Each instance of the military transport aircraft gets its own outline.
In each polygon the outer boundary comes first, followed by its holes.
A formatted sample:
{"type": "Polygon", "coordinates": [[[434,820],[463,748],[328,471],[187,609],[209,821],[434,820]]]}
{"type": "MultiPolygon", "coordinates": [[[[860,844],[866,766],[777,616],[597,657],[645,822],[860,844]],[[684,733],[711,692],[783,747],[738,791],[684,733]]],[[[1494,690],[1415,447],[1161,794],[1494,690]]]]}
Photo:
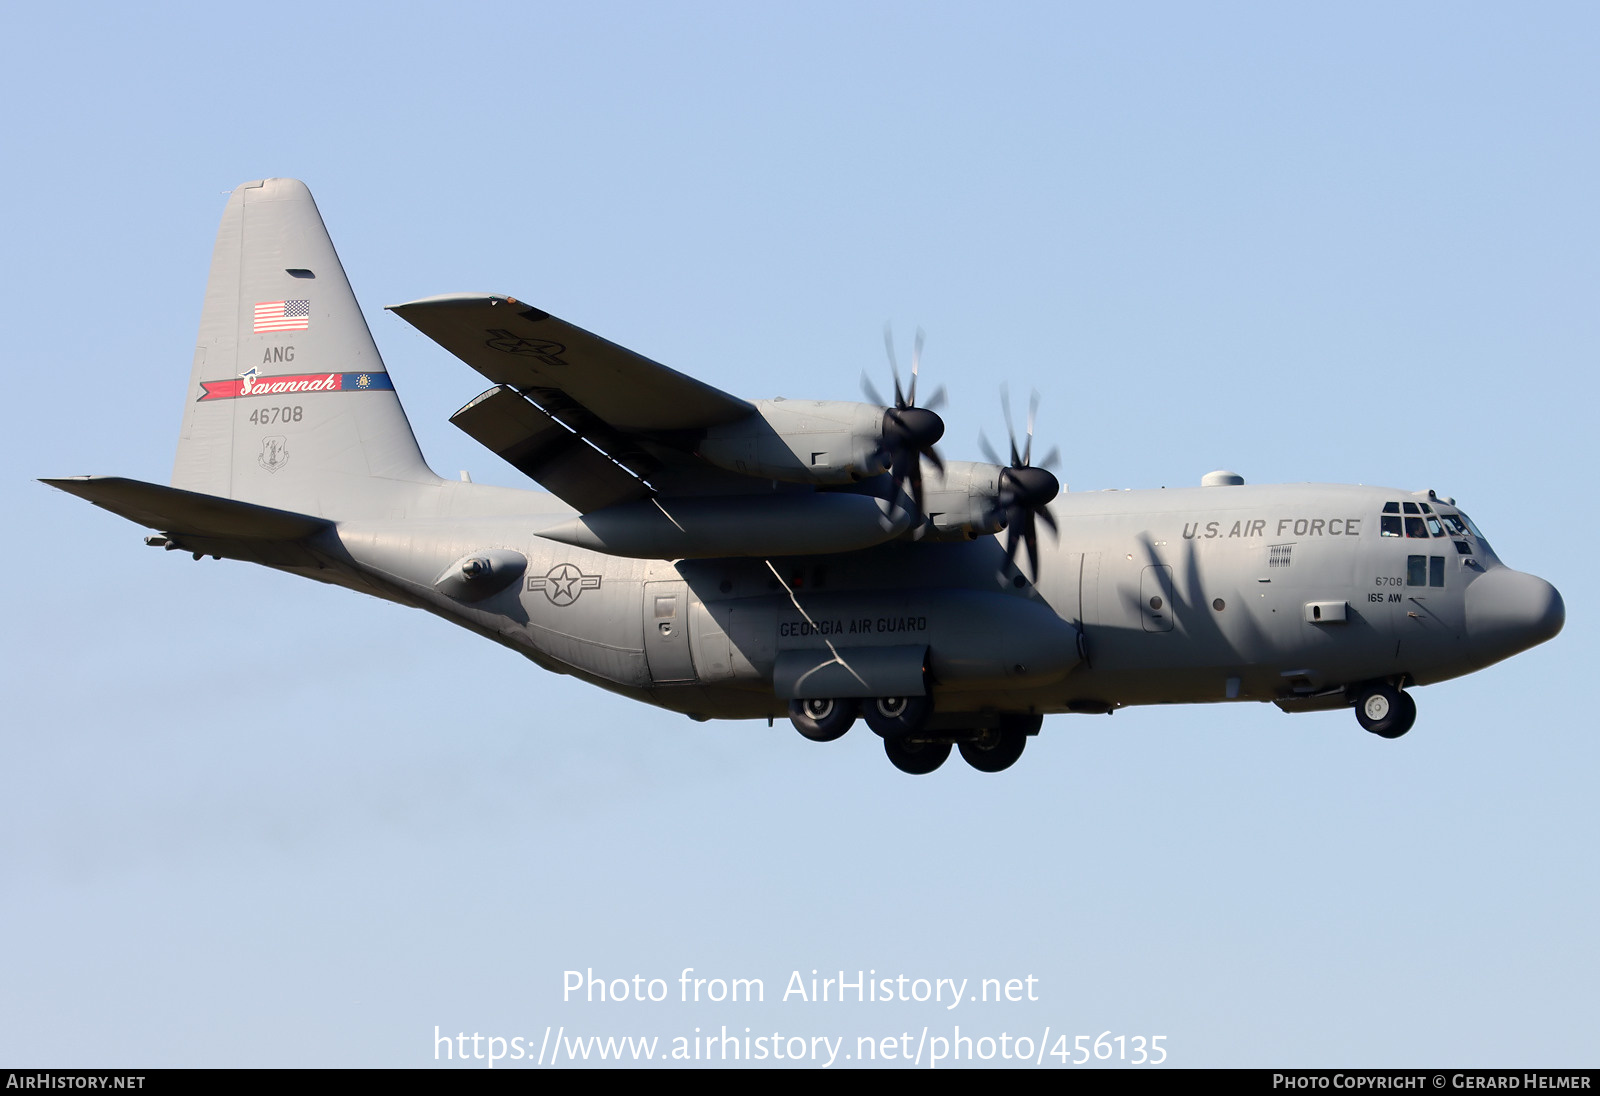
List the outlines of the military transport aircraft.
{"type": "Polygon", "coordinates": [[[426,610],[520,652],[540,666],[697,719],[788,718],[807,739],[832,741],[862,716],[900,770],[930,773],[957,747],[970,765],[991,773],[1011,766],[1049,713],[1108,713],[1124,705],[1269,700],[1290,713],[1351,706],[1364,729],[1394,739],[1411,728],[1417,710],[1408,689],[1472,672],[1557,635],[1564,603],[1549,582],[1505,567],[1455,501],[1432,492],[1335,485],[1249,486],[1233,473],[1213,472],[1195,489],[1067,493],[1032,452],[1032,410],[1022,446],[979,463],[942,460],[937,399],[917,404],[917,362],[908,387],[868,403],[741,398],[708,386],[506,295],[432,296],[391,309],[493,383],[450,420],[548,490],[549,494],[440,479],[426,465],[308,189],[293,179],[244,183],[229,198],[216,244],[171,487],[106,476],[44,481],[157,531],[150,545],[265,565],[426,610]]]}

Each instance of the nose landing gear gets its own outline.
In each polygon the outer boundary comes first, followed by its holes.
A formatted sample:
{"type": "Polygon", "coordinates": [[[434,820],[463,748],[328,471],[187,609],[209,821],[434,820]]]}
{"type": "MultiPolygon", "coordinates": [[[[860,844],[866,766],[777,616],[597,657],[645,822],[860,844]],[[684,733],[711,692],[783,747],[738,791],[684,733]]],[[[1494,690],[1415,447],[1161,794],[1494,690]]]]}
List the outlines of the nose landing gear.
{"type": "Polygon", "coordinates": [[[1365,730],[1384,738],[1397,739],[1410,730],[1416,718],[1416,703],[1410,695],[1386,683],[1379,683],[1367,687],[1358,694],[1355,707],[1357,720],[1365,730]]]}

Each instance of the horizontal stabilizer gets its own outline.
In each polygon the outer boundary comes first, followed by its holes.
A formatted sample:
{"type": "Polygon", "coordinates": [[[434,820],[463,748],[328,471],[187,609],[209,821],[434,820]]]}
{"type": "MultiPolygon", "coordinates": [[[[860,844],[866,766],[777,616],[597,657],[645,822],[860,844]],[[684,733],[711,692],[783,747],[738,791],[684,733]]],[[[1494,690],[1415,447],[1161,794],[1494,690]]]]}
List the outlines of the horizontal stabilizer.
{"type": "Polygon", "coordinates": [[[79,476],[41,479],[45,483],[77,496],[133,522],[173,535],[220,540],[296,541],[322,531],[333,523],[316,517],[120,477],[79,476]]]}

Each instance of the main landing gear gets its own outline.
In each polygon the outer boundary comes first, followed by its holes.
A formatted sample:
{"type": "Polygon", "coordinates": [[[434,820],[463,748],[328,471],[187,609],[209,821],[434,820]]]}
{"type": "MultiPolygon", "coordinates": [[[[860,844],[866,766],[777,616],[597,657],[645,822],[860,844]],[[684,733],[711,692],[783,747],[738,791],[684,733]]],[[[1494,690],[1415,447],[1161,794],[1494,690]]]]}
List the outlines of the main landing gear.
{"type": "Polygon", "coordinates": [[[852,700],[825,698],[792,699],[789,703],[789,715],[792,722],[802,736],[814,742],[829,742],[842,737],[854,723],[857,713],[857,702],[852,700]]]}
{"type": "Polygon", "coordinates": [[[864,717],[869,727],[876,733],[886,739],[912,734],[923,727],[931,713],[931,702],[926,696],[918,697],[899,697],[870,699],[862,703],[864,717]]]}
{"type": "Polygon", "coordinates": [[[1357,695],[1355,706],[1356,718],[1365,730],[1388,739],[1397,739],[1409,731],[1414,723],[1417,711],[1414,699],[1408,694],[1387,683],[1376,683],[1363,688],[1357,695]]]}
{"type": "Polygon", "coordinates": [[[1041,715],[1002,715],[998,726],[979,730],[959,742],[960,752],[969,765],[982,772],[999,772],[1008,768],[1020,758],[1030,735],[1037,734],[1042,722],[1041,715]]]}
{"type": "Polygon", "coordinates": [[[1020,758],[1029,736],[1038,733],[1043,716],[1020,714],[1001,714],[995,726],[973,728],[927,729],[933,705],[927,696],[860,699],[800,698],[789,702],[789,717],[801,735],[812,741],[829,742],[846,734],[859,714],[882,740],[889,762],[905,773],[920,775],[935,771],[949,758],[953,748],[958,746],[963,759],[976,770],[989,773],[1004,771],[1020,758]]]}
{"type": "Polygon", "coordinates": [[[942,765],[952,752],[951,742],[902,735],[884,738],[885,753],[892,764],[903,772],[915,775],[931,773],[942,765]]]}

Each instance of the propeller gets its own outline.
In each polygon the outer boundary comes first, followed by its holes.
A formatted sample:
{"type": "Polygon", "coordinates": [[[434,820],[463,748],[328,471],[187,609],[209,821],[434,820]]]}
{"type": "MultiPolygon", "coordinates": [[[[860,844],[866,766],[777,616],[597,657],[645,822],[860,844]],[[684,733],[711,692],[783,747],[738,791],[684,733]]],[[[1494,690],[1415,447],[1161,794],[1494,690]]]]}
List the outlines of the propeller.
{"type": "Polygon", "coordinates": [[[991,463],[1002,466],[998,479],[997,513],[1007,530],[1006,557],[1015,563],[1018,543],[1026,545],[1032,575],[1036,581],[1039,575],[1037,521],[1042,521],[1055,533],[1058,526],[1047,505],[1059,494],[1060,483],[1048,469],[1059,461],[1059,450],[1055,447],[1036,465],[1032,463],[1031,452],[1039,394],[1035,390],[1030,397],[1025,439],[1022,451],[1018,450],[1007,387],[1001,386],[1002,405],[1010,442],[1010,463],[1003,462],[980,431],[979,445],[991,463]]]}
{"type": "Polygon", "coordinates": [[[862,377],[863,392],[875,404],[885,406],[877,454],[891,476],[891,496],[897,509],[903,492],[909,491],[919,524],[923,514],[921,458],[925,458],[942,473],[945,466],[933,446],[944,434],[945,424],[935,410],[945,402],[945,389],[940,385],[921,408],[915,403],[924,335],[920,328],[916,333],[909,388],[903,390],[891,330],[885,326],[885,343],[894,382],[894,400],[891,405],[881,397],[866,375],[862,377]]]}

